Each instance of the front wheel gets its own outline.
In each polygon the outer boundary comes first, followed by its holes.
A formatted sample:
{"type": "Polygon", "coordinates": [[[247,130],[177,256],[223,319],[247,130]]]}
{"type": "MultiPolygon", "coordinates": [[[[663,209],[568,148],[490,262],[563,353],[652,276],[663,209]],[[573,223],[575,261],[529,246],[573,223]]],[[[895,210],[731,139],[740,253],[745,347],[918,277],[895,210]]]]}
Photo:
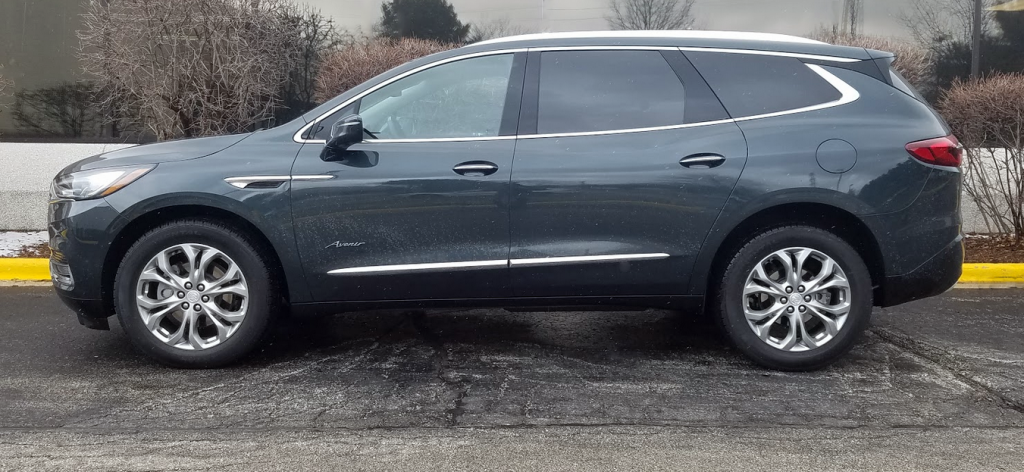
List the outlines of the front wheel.
{"type": "Polygon", "coordinates": [[[264,338],[275,310],[277,292],[267,263],[256,249],[258,245],[244,234],[220,223],[204,220],[183,220],[155,228],[144,235],[128,250],[120,266],[115,282],[116,311],[122,326],[134,345],[144,353],[165,364],[181,367],[215,367],[234,362],[255,348],[264,338]]]}
{"type": "Polygon", "coordinates": [[[756,363],[766,367],[783,370],[814,370],[831,364],[850,349],[868,326],[873,303],[870,274],[859,254],[845,241],[833,234],[816,228],[800,226],[789,226],[772,230],[751,240],[738,251],[729,263],[716,293],[715,305],[719,311],[719,321],[736,347],[756,363]]]}

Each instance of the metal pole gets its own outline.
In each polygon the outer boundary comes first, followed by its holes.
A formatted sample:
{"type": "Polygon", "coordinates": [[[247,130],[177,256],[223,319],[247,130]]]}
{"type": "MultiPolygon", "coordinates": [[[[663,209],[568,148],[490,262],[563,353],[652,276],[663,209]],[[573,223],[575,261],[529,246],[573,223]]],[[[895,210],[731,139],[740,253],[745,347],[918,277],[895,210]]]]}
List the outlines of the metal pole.
{"type": "Polygon", "coordinates": [[[978,78],[980,75],[980,64],[981,32],[983,8],[982,0],[975,0],[973,23],[972,42],[971,78],[978,78]]]}

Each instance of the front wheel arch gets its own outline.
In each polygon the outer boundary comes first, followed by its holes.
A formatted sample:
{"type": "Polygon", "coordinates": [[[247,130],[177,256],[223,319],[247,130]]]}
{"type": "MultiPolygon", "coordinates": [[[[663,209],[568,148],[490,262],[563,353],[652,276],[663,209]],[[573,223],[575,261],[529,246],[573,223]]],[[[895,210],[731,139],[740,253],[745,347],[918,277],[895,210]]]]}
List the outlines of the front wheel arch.
{"type": "Polygon", "coordinates": [[[101,290],[104,313],[110,315],[114,313],[114,283],[118,269],[129,248],[143,235],[170,220],[191,219],[211,219],[251,236],[263,252],[269,256],[270,269],[278,280],[283,304],[289,303],[289,290],[288,281],[279,255],[270,241],[262,231],[248,220],[233,212],[215,207],[198,205],[180,205],[157,208],[138,216],[123,227],[113,239],[104,259],[101,276],[102,280],[101,290]]]}

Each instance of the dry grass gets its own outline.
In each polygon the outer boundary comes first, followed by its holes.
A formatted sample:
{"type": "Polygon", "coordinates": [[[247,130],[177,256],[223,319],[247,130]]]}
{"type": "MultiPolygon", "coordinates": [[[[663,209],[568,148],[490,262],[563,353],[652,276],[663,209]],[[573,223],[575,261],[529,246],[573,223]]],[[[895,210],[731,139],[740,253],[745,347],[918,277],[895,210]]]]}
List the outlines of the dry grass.
{"type": "Polygon", "coordinates": [[[413,39],[392,40],[377,38],[352,43],[329,54],[324,59],[317,81],[316,101],[325,101],[377,75],[411,60],[458,46],[425,40],[413,39]]]}

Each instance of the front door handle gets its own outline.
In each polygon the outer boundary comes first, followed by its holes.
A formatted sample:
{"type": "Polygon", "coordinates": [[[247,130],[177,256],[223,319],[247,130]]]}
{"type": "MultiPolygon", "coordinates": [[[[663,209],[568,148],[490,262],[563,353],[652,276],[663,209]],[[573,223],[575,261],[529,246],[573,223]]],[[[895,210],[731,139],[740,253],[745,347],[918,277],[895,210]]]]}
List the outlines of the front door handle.
{"type": "Polygon", "coordinates": [[[679,161],[682,166],[689,168],[693,167],[706,168],[712,168],[720,165],[726,161],[724,156],[718,154],[708,153],[698,153],[683,158],[679,161]]]}
{"type": "Polygon", "coordinates": [[[483,161],[471,161],[459,164],[454,167],[453,171],[461,175],[468,176],[485,176],[493,174],[499,169],[497,165],[491,162],[483,161]]]}

